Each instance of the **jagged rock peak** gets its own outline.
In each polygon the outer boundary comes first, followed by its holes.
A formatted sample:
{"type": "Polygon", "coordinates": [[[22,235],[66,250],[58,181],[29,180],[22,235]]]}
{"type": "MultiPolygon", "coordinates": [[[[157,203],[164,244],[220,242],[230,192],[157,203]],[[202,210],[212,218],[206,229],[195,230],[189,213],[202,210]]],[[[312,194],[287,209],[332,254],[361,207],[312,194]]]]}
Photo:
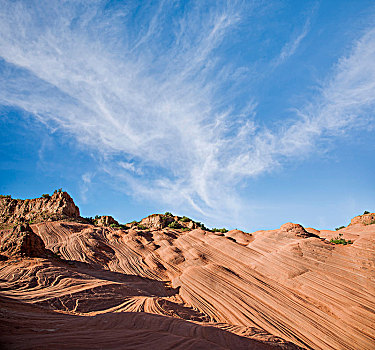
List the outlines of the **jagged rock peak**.
{"type": "Polygon", "coordinates": [[[0,254],[10,257],[20,256],[27,257],[48,257],[50,253],[46,248],[44,242],[39,236],[35,234],[27,223],[23,223],[16,226],[7,234],[3,238],[1,242],[0,249],[0,254]]]}
{"type": "Polygon", "coordinates": [[[27,221],[39,222],[43,221],[54,220],[69,218],[77,218],[81,215],[79,209],[75,204],[73,200],[67,192],[59,190],[54,192],[53,196],[45,195],[40,198],[21,200],[23,199],[14,199],[9,196],[0,197],[0,223],[21,223],[27,221]]]}

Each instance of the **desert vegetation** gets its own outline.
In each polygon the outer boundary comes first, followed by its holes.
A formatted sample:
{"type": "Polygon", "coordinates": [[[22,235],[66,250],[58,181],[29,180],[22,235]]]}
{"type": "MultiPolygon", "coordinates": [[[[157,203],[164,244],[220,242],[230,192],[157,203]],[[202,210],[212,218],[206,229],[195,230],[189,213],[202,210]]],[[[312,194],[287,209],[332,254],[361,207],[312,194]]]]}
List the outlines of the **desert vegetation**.
{"type": "Polygon", "coordinates": [[[218,232],[225,233],[229,231],[225,228],[219,228],[221,229],[217,228],[213,228],[212,227],[211,232],[218,232]]]}
{"type": "Polygon", "coordinates": [[[352,244],[354,243],[350,240],[346,240],[343,238],[343,234],[342,233],[338,233],[340,234],[336,237],[331,239],[330,242],[334,244],[340,244],[345,245],[352,244]]]}
{"type": "Polygon", "coordinates": [[[177,229],[181,228],[181,225],[176,221],[171,222],[169,225],[168,223],[168,227],[173,229],[177,229]]]}

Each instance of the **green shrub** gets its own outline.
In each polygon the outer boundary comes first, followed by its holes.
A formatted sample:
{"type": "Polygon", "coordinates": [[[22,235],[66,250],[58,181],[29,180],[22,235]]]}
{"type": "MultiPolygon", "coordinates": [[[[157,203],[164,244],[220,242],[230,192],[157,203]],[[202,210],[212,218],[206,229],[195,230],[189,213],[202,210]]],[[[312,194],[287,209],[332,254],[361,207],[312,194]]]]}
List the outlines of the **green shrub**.
{"type": "Polygon", "coordinates": [[[375,220],[374,220],[370,221],[371,222],[364,224],[366,225],[370,225],[375,224],[375,220]]]}
{"type": "Polygon", "coordinates": [[[48,198],[52,197],[48,194],[42,194],[42,198],[50,199],[48,198]]]}
{"type": "Polygon", "coordinates": [[[163,215],[173,217],[173,214],[170,212],[165,212],[165,214],[163,215]]]}
{"type": "Polygon", "coordinates": [[[168,227],[173,229],[177,229],[181,228],[181,225],[176,221],[171,222],[168,226],[168,227]]]}
{"type": "Polygon", "coordinates": [[[94,225],[95,224],[95,220],[91,217],[84,217],[85,220],[89,222],[89,223],[94,225]]]}
{"type": "Polygon", "coordinates": [[[337,231],[341,229],[345,228],[345,226],[341,226],[339,227],[334,229],[337,231]]]}
{"type": "Polygon", "coordinates": [[[211,231],[214,232],[219,232],[224,233],[228,232],[228,230],[224,228],[219,229],[215,228],[212,228],[211,231]]]}
{"type": "Polygon", "coordinates": [[[363,215],[370,214],[370,212],[368,211],[364,211],[363,215]]]}
{"type": "Polygon", "coordinates": [[[354,243],[350,240],[345,240],[342,236],[344,235],[341,233],[340,232],[339,236],[336,237],[331,239],[330,242],[336,244],[341,244],[343,245],[352,244],[354,243]]]}
{"type": "Polygon", "coordinates": [[[11,199],[11,195],[0,195],[0,198],[7,198],[11,199]]]}
{"type": "Polygon", "coordinates": [[[199,222],[194,222],[198,225],[197,226],[204,230],[208,230],[203,223],[199,222]]]}
{"type": "Polygon", "coordinates": [[[137,227],[139,230],[145,230],[148,228],[140,224],[138,224],[137,227]]]}
{"type": "Polygon", "coordinates": [[[181,229],[184,233],[185,231],[189,231],[192,229],[185,227],[184,227],[181,229]]]}
{"type": "Polygon", "coordinates": [[[191,220],[191,219],[185,216],[184,216],[180,219],[179,220],[179,221],[184,222],[190,222],[191,220]]]}

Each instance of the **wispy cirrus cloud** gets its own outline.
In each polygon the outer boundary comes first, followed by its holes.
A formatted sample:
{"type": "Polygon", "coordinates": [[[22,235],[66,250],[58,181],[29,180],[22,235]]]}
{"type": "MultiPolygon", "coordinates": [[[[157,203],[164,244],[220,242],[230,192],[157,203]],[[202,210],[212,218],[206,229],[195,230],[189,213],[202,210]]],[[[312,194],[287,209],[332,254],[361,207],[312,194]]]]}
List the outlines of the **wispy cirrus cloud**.
{"type": "Polygon", "coordinates": [[[309,31],[310,27],[310,19],[307,19],[307,20],[304,25],[301,32],[298,35],[294,37],[284,45],[279,55],[272,63],[273,68],[274,68],[285,62],[288,58],[295,54],[303,39],[305,38],[309,31]]]}
{"type": "MultiPolygon", "coordinates": [[[[42,122],[62,128],[84,145],[102,156],[101,168],[116,180],[127,191],[182,206],[188,205],[204,215],[214,217],[230,217],[241,207],[237,186],[248,178],[270,171],[290,157],[305,156],[314,150],[315,145],[322,137],[342,133],[369,117],[375,102],[375,30],[370,30],[357,41],[347,55],[339,60],[330,77],[320,86],[316,99],[295,111],[284,128],[258,126],[255,102],[250,102],[244,115],[230,108],[225,108],[225,94],[219,92],[232,72],[217,53],[219,47],[241,20],[243,11],[241,3],[221,4],[212,9],[197,4],[182,9],[169,2],[160,2],[157,7],[144,8],[131,4],[108,8],[103,1],[68,1],[57,4],[52,1],[39,1],[32,6],[21,1],[14,2],[0,1],[0,55],[2,59],[0,78],[1,93],[0,103],[19,107],[32,113],[42,122]]],[[[286,44],[278,59],[280,63],[293,54],[309,29],[308,21],[302,32],[293,42],[286,44]]],[[[85,185],[92,179],[84,177],[85,185]]]]}

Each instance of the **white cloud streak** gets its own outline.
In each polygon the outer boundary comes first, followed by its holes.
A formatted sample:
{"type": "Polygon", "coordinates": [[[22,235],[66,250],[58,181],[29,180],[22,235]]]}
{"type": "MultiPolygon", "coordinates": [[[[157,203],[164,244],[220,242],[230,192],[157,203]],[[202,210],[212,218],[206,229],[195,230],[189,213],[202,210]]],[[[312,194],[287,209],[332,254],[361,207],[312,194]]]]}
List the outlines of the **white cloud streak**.
{"type": "MultiPolygon", "coordinates": [[[[297,111],[297,118],[290,118],[287,128],[259,128],[255,121],[256,103],[251,103],[246,115],[239,116],[229,109],[222,110],[223,99],[217,94],[228,73],[214,52],[241,19],[241,9],[236,3],[229,6],[219,6],[214,10],[204,10],[196,4],[174,19],[172,24],[166,17],[174,6],[162,1],[157,9],[150,8],[135,19],[140,24],[134,25],[134,9],[129,5],[110,10],[100,1],[62,2],[40,1],[29,7],[25,2],[0,1],[0,55],[4,61],[0,77],[0,104],[16,106],[32,113],[44,123],[56,125],[70,133],[82,144],[94,150],[104,158],[101,167],[131,192],[184,207],[189,206],[206,216],[229,220],[241,206],[236,186],[246,179],[271,170],[286,158],[304,156],[314,150],[315,143],[325,136],[343,132],[359,123],[375,105],[375,30],[370,30],[359,39],[347,56],[340,59],[330,78],[321,85],[319,95],[314,101],[297,111]]],[[[308,25],[292,43],[286,45],[279,58],[280,62],[293,54],[308,31],[308,25]]],[[[86,186],[91,179],[83,177],[86,186]]]]}
{"type": "Polygon", "coordinates": [[[274,68],[280,65],[285,62],[288,58],[295,54],[303,39],[305,38],[309,31],[310,27],[310,20],[308,19],[305,23],[302,30],[300,34],[284,45],[278,57],[274,60],[273,64],[272,64],[274,68]]]}

